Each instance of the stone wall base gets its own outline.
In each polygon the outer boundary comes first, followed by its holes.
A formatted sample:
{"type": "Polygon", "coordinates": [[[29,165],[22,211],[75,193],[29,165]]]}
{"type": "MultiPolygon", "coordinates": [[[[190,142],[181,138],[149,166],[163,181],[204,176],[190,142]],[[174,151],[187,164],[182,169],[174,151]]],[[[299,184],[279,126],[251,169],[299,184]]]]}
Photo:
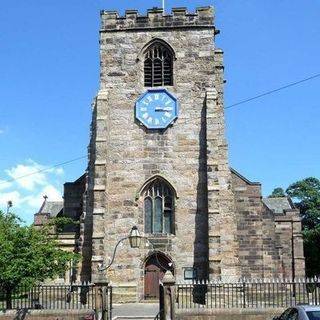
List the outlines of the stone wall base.
{"type": "Polygon", "coordinates": [[[95,314],[93,310],[86,309],[82,310],[35,310],[19,309],[21,310],[16,310],[0,311],[0,320],[13,320],[11,319],[18,320],[95,320],[95,314]]]}
{"type": "Polygon", "coordinates": [[[201,310],[176,310],[177,314],[176,320],[272,320],[274,316],[279,316],[284,310],[283,308],[257,309],[247,309],[233,308],[231,309],[223,309],[201,310]]]}
{"type": "Polygon", "coordinates": [[[133,284],[130,284],[126,285],[123,284],[119,285],[112,285],[112,299],[113,303],[125,303],[138,302],[139,300],[137,294],[137,286],[133,284]]]}

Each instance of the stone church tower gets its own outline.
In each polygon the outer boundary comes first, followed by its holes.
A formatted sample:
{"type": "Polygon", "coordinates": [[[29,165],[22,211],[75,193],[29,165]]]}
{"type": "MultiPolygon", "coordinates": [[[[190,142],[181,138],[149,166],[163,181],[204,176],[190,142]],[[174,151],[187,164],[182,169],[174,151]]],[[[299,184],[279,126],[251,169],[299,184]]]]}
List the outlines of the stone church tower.
{"type": "MultiPolygon", "coordinates": [[[[201,7],[191,14],[184,8],[174,8],[171,14],[164,14],[162,9],[155,8],[148,11],[147,16],[140,16],[136,10],[126,11],[124,18],[112,11],[101,11],[100,50],[100,88],[92,106],[91,138],[89,148],[89,162],[86,174],[74,182],[65,184],[64,202],[55,215],[70,216],[81,221],[80,228],[75,234],[75,244],[83,257],[77,280],[99,282],[107,277],[114,286],[115,299],[132,301],[157,297],[158,283],[166,270],[173,271],[178,282],[187,279],[218,279],[231,281],[241,277],[260,278],[304,276],[304,261],[299,212],[288,198],[261,199],[261,184],[251,182],[229,167],[225,128],[223,97],[223,52],[215,46],[215,36],[218,32],[214,25],[212,7],[201,7]],[[127,240],[119,245],[114,256],[114,250],[119,240],[127,236],[134,225],[148,239],[137,249],[131,249],[127,240]],[[99,271],[99,266],[108,264],[113,256],[115,261],[105,274],[99,271]]],[[[52,216],[50,203],[45,203],[34,218],[36,224],[52,216]]]]}
{"type": "MultiPolygon", "coordinates": [[[[126,236],[134,224],[148,237],[158,252],[158,258],[173,265],[177,279],[183,279],[184,273],[193,270],[197,278],[239,277],[238,246],[236,240],[236,220],[224,128],[222,51],[215,47],[214,37],[218,32],[213,25],[213,8],[204,7],[189,15],[184,8],[174,8],[171,15],[164,15],[162,9],[150,9],[147,16],[139,16],[136,10],[126,11],[125,17],[119,17],[116,12],[101,11],[100,51],[101,67],[99,92],[93,104],[93,115],[88,184],[87,219],[92,219],[92,268],[93,280],[98,278],[98,265],[112,257],[114,247],[119,239],[126,236]],[[141,111],[139,100],[143,102],[141,120],[136,115],[141,111]]],[[[127,244],[117,250],[114,264],[109,272],[110,280],[136,286],[143,293],[144,264],[154,251],[130,249],[127,244]]]]}

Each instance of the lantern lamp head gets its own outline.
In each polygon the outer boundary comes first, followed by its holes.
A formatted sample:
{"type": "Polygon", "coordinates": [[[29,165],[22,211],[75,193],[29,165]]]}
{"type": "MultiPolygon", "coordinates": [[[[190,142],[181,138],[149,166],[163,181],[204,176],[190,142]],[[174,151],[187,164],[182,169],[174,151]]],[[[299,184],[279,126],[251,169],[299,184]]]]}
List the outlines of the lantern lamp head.
{"type": "Polygon", "coordinates": [[[140,246],[142,236],[141,235],[137,227],[135,226],[133,226],[130,232],[129,237],[129,241],[131,248],[139,248],[140,246]]]}

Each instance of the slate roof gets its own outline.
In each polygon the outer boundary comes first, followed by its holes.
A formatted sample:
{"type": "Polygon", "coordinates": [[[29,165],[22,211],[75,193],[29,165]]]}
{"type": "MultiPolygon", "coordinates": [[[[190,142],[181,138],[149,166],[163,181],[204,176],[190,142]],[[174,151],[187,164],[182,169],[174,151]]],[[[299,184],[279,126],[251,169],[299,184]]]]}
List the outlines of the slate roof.
{"type": "Polygon", "coordinates": [[[63,201],[44,201],[44,202],[41,207],[38,214],[49,214],[51,218],[52,217],[56,217],[63,209],[63,201]]]}
{"type": "Polygon", "coordinates": [[[293,209],[294,207],[290,199],[286,197],[272,197],[270,198],[263,198],[262,200],[263,202],[269,209],[274,211],[276,215],[277,214],[283,214],[284,212],[284,210],[293,209]]]}

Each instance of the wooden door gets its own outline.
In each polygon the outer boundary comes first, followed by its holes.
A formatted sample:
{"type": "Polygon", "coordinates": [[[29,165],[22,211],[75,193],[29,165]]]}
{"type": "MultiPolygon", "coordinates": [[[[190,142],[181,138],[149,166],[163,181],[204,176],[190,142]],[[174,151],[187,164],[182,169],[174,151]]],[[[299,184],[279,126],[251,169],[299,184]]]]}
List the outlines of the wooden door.
{"type": "Polygon", "coordinates": [[[146,266],[145,271],[145,299],[158,299],[159,297],[159,281],[163,279],[164,274],[163,272],[157,265],[153,264],[150,264],[146,266]]]}
{"type": "Polygon", "coordinates": [[[159,299],[159,281],[163,279],[166,270],[170,270],[174,273],[172,265],[172,261],[162,253],[158,252],[158,253],[151,255],[146,261],[144,273],[145,273],[144,282],[144,287],[145,299],[159,299]]]}

